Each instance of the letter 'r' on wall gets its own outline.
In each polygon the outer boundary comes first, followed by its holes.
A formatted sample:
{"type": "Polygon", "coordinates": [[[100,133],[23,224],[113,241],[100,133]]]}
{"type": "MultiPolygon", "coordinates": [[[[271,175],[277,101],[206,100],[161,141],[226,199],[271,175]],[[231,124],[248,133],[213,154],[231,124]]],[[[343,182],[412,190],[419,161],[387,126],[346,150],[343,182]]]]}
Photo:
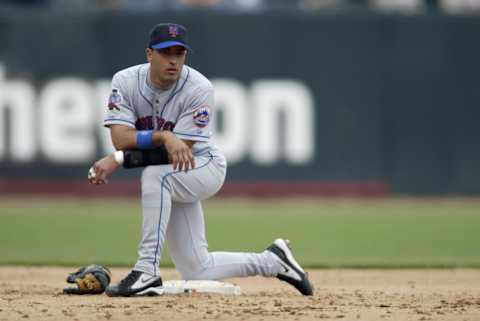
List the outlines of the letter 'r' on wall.
{"type": "Polygon", "coordinates": [[[314,155],[314,106],[312,93],[303,83],[292,80],[261,80],[253,83],[251,91],[252,103],[255,107],[253,111],[255,115],[252,119],[255,123],[255,137],[251,137],[252,158],[257,164],[271,164],[282,158],[281,148],[284,148],[284,159],[291,164],[303,164],[312,160],[314,155]],[[284,127],[280,128],[279,116],[282,112],[284,116],[284,127]],[[280,141],[281,136],[285,141],[280,141]]]}

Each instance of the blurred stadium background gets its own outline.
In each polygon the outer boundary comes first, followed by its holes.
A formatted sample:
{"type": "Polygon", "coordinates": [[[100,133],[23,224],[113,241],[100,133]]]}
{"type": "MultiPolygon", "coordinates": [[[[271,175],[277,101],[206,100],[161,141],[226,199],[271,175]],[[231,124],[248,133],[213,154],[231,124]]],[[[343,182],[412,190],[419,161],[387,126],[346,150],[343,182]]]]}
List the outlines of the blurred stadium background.
{"type": "Polygon", "coordinates": [[[212,249],[261,250],[278,236],[291,238],[302,262],[311,267],[480,267],[480,125],[480,93],[478,80],[480,69],[480,0],[69,0],[0,0],[0,264],[83,265],[90,262],[126,266],[134,263],[141,224],[139,171],[125,170],[115,174],[108,186],[90,187],[86,180],[87,170],[96,159],[112,151],[107,130],[101,127],[111,76],[120,69],[146,61],[144,55],[149,29],[156,23],[170,21],[188,26],[194,53],[187,62],[210,78],[216,87],[217,115],[215,124],[216,140],[229,159],[227,181],[219,195],[205,203],[208,237],[212,249]]]}

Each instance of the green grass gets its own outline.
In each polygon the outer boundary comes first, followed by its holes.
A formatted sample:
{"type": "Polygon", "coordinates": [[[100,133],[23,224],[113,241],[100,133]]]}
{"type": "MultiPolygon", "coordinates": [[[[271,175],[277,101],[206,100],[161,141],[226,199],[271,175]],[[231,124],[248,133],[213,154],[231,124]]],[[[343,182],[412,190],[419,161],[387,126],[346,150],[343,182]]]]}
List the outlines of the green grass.
{"type": "MultiPolygon", "coordinates": [[[[480,267],[480,201],[456,199],[438,200],[395,199],[381,200],[299,200],[266,200],[262,201],[221,199],[208,201],[204,205],[206,216],[207,236],[211,250],[260,251],[278,236],[291,239],[298,260],[307,267],[480,267]]],[[[141,208],[138,200],[92,199],[51,199],[7,198],[0,198],[0,264],[43,265],[83,265],[94,262],[99,264],[130,266],[135,262],[137,244],[140,238],[141,208]]],[[[166,252],[162,261],[163,266],[172,265],[166,252]]]]}

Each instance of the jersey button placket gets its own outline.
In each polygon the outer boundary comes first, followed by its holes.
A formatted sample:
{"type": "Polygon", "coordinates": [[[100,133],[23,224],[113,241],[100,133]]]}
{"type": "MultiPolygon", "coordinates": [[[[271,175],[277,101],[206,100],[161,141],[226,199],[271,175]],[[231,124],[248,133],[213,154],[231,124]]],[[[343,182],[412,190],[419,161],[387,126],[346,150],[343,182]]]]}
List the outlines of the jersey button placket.
{"type": "Polygon", "coordinates": [[[159,101],[158,97],[155,97],[154,104],[155,108],[155,117],[153,117],[153,119],[154,129],[157,130],[157,118],[160,113],[159,110],[159,105],[160,99],[159,101]]]}

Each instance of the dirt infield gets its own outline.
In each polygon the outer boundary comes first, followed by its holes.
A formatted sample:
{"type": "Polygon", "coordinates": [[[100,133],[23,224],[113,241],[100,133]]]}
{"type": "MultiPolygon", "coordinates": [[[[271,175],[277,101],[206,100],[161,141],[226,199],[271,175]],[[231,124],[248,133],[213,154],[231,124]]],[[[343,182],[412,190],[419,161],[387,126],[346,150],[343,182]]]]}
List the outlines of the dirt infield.
{"type": "MultiPolygon", "coordinates": [[[[317,290],[313,297],[302,297],[286,284],[275,279],[251,278],[229,280],[241,286],[243,295],[235,297],[195,294],[142,298],[110,298],[104,295],[88,296],[68,296],[60,293],[65,284],[64,277],[75,269],[53,268],[0,267],[0,321],[25,320],[220,320],[419,320],[480,320],[480,270],[314,270],[309,272],[317,290]]],[[[117,281],[127,273],[127,269],[113,269],[113,281],[117,281]]],[[[176,272],[172,270],[163,270],[163,279],[178,279],[176,272]]]]}

